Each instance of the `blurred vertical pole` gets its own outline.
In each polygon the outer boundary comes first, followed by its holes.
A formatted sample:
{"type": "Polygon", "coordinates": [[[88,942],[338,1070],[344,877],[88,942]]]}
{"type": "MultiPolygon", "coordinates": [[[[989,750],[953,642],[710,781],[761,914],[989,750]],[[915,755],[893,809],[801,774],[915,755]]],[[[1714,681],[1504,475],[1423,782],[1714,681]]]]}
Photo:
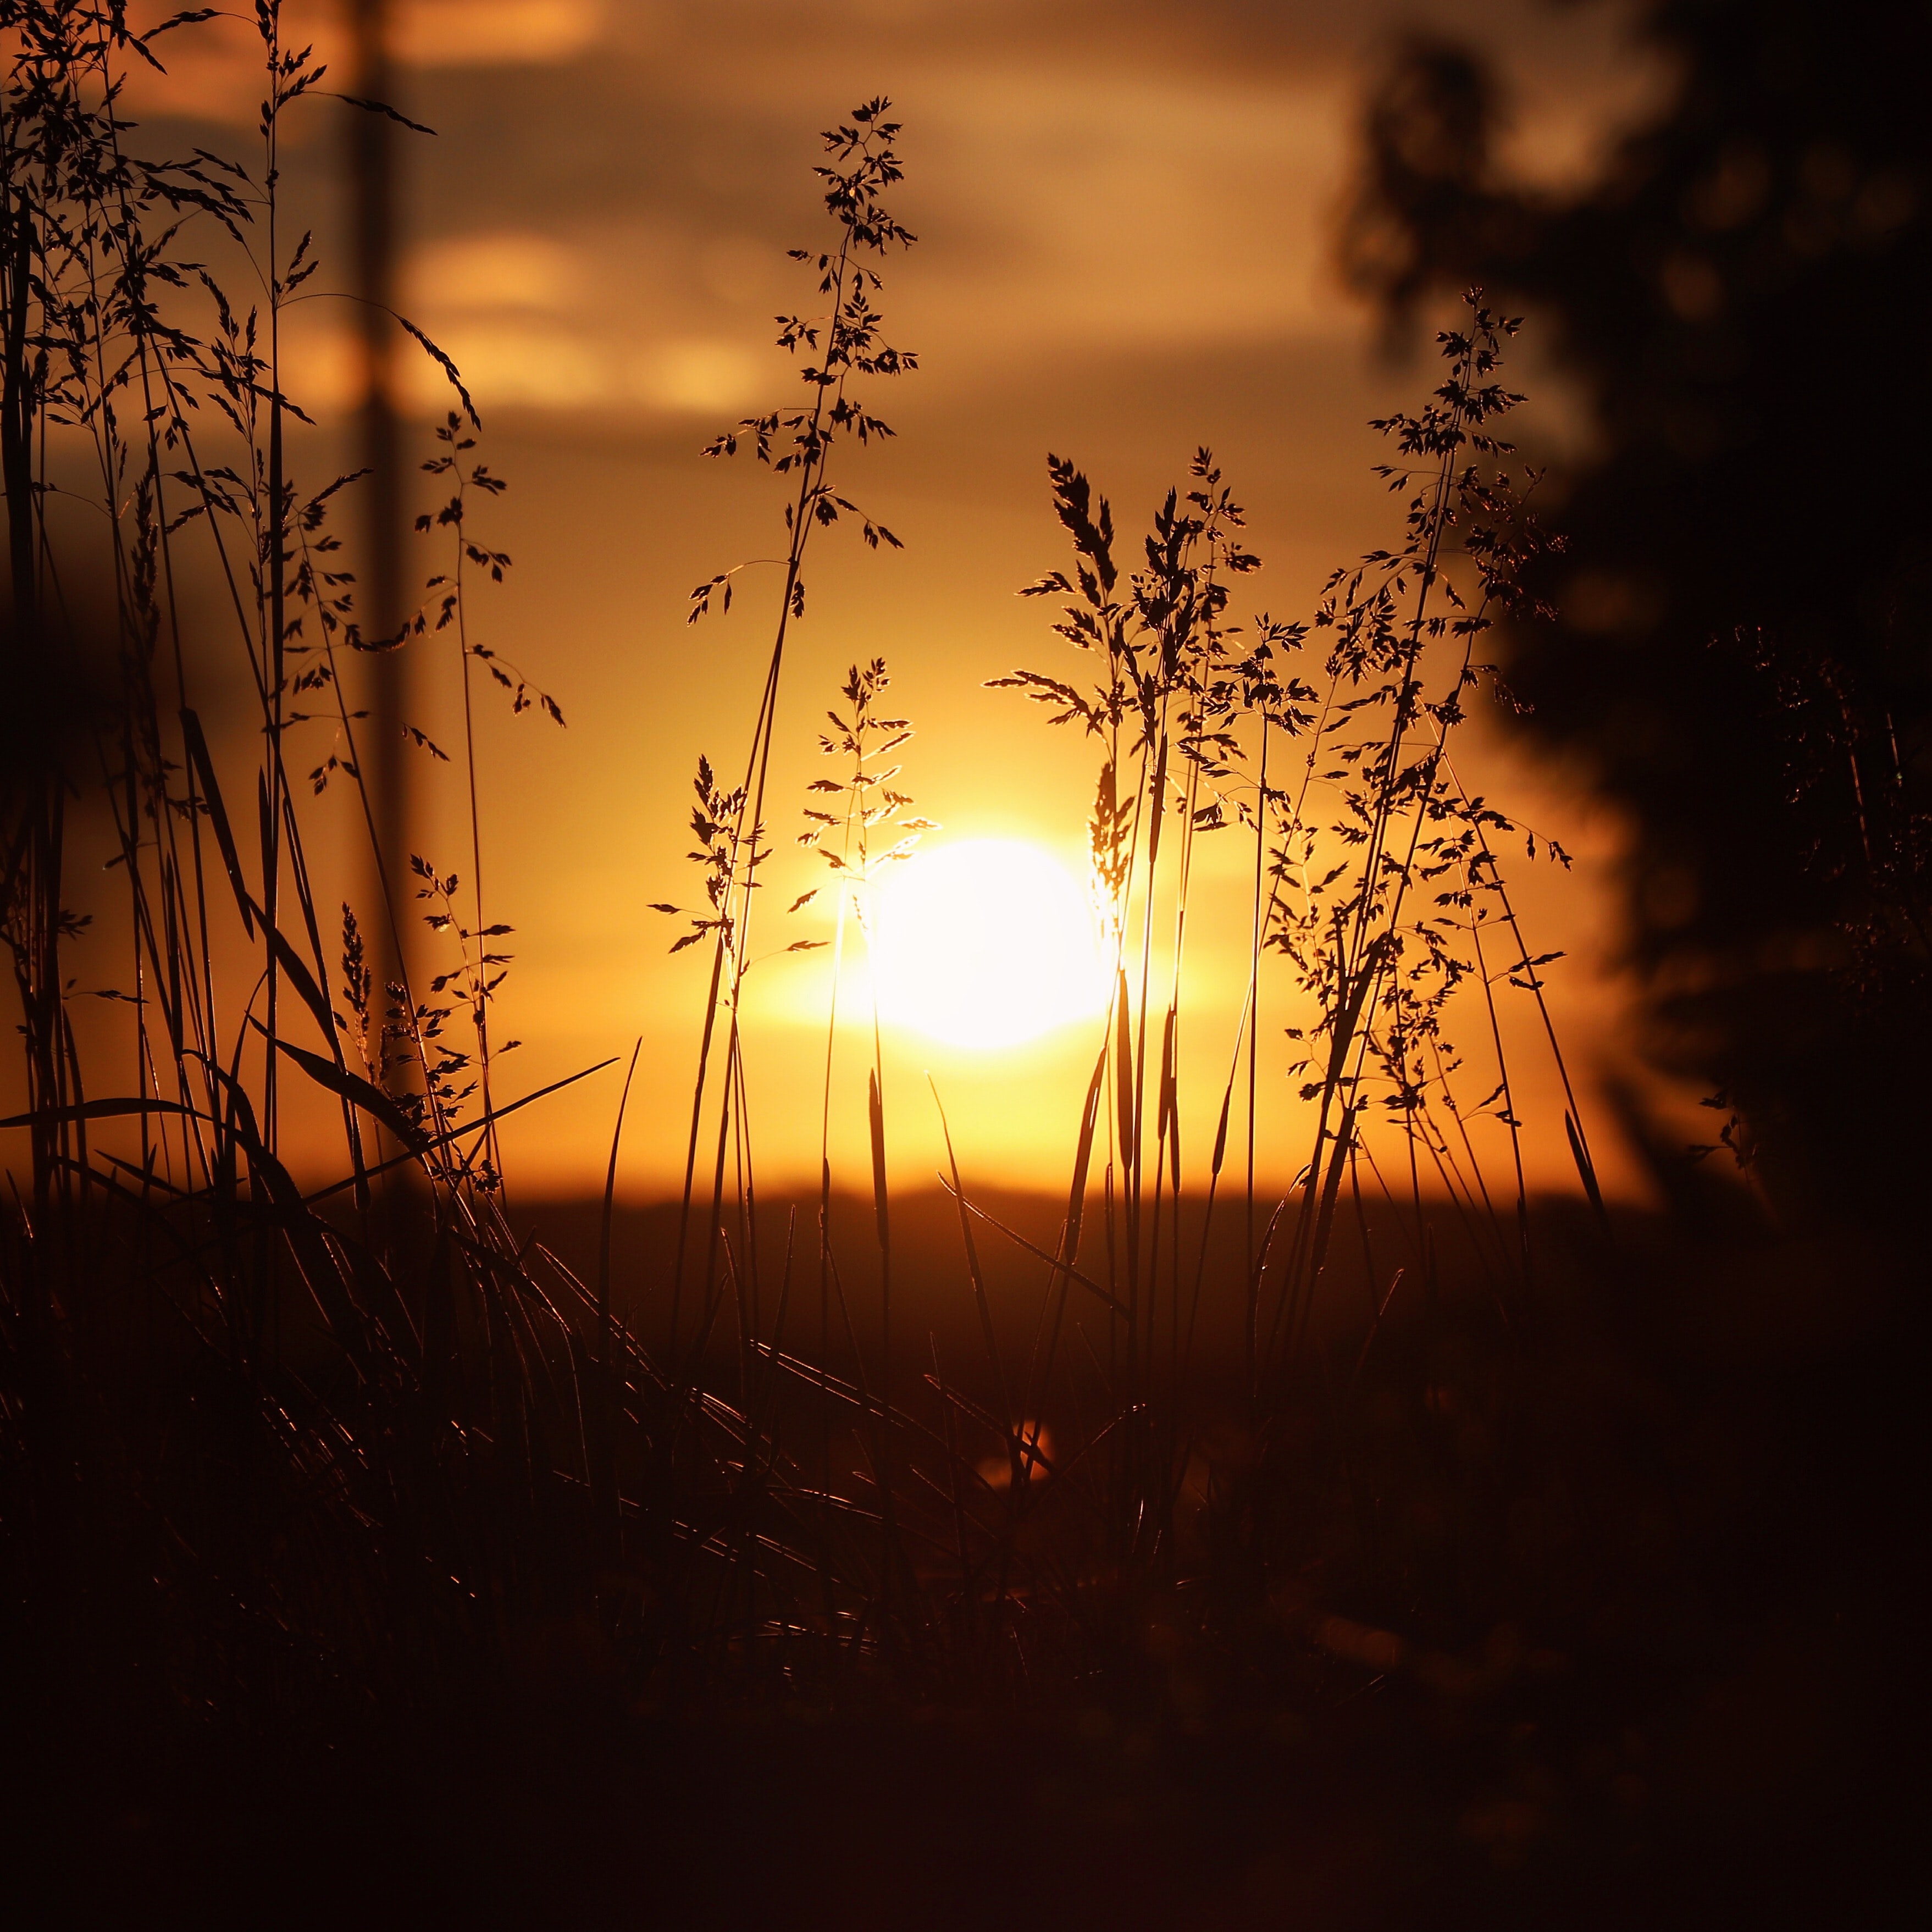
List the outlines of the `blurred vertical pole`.
{"type": "MultiPolygon", "coordinates": [[[[346,118],[352,266],[363,378],[357,465],[368,470],[362,498],[365,510],[359,590],[364,635],[374,640],[394,639],[405,622],[403,546],[404,514],[400,435],[397,404],[395,301],[396,124],[381,112],[352,109],[346,118]]],[[[410,699],[406,651],[393,648],[368,656],[364,776],[395,923],[383,916],[382,877],[371,854],[363,887],[362,920],[382,985],[401,978],[406,953],[406,880],[411,814],[404,726],[410,699]]],[[[388,39],[392,0],[345,0],[351,45],[352,92],[362,100],[388,103],[392,94],[388,39]]]]}

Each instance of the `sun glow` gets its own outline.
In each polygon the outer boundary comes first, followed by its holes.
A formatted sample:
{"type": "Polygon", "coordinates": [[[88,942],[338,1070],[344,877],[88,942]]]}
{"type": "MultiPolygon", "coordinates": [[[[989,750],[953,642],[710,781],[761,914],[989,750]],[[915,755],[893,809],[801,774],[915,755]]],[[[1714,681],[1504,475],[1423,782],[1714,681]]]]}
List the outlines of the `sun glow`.
{"type": "Polygon", "coordinates": [[[875,968],[882,1018],[954,1045],[983,1050],[1016,1046],[1102,1008],[1107,983],[1085,892],[1067,869],[1040,848],[1011,840],[964,841],[922,853],[909,860],[881,887],[875,912],[875,968]]]}

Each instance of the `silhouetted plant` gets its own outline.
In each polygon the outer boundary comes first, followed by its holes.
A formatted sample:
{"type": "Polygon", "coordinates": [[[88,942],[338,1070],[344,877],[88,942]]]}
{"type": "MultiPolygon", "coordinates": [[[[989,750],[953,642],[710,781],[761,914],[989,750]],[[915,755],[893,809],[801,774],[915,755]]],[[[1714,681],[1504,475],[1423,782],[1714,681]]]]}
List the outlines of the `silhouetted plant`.
{"type": "MultiPolygon", "coordinates": [[[[1307,1326],[1347,1184],[1359,1220],[1365,1170],[1372,1190],[1401,1202],[1418,1234],[1426,1219],[1424,1174],[1489,1238],[1498,1287],[1522,1286],[1530,1265],[1527,1192],[1492,986],[1501,977],[1540,999],[1544,956],[1524,947],[1491,841],[1520,828],[1457,780],[1449,746],[1483,673],[1473,654],[1496,608],[1523,602],[1522,568],[1545,546],[1510,474],[1494,423],[1520,400],[1497,380],[1504,339],[1515,330],[1470,298],[1468,326],[1441,336],[1446,378],[1424,411],[1382,422],[1401,459],[1379,472],[1406,499],[1405,542],[1334,575],[1311,626],[1259,618],[1238,659],[1227,580],[1258,567],[1238,542],[1242,516],[1205,451],[1186,500],[1171,492],[1144,544],[1144,566],[1122,585],[1110,508],[1070,463],[1049,459],[1056,507],[1078,561],[1029,589],[1068,598],[1058,632],[1100,662],[1101,680],[1087,689],[1037,671],[1000,679],[1100,740],[1102,761],[1090,830],[1095,872],[1117,959],[1114,998],[1086,1109],[1075,1173],[1079,1198],[1096,1118],[1106,1120],[1104,1300],[1112,1310],[1098,1411],[1109,1418],[1099,1520],[1108,1525],[1110,1562],[1172,1579],[1189,1440],[1179,1419],[1244,1037],[1249,1065],[1246,1330],[1254,1425],[1264,1441],[1305,1397],[1307,1326]],[[1178,1241],[1183,1182],[1178,1100],[1192,842],[1244,820],[1256,835],[1250,975],[1207,1170],[1206,1219],[1191,1267],[1178,1241]],[[1296,1184],[1255,1244],[1254,1124],[1262,961],[1271,951],[1286,959],[1310,1023],[1289,1028],[1313,1137],[1296,1184]],[[1496,1088],[1473,1106],[1454,1095],[1464,1059],[1444,1030],[1453,999],[1465,986],[1478,987],[1496,1088]],[[1515,1226],[1505,1229],[1468,1126],[1487,1112],[1508,1130],[1515,1226]],[[1165,890],[1174,922],[1156,1076],[1151,1058],[1155,920],[1165,890]],[[1287,669],[1292,655],[1328,632],[1322,689],[1287,669]],[[1303,772],[1292,789],[1268,778],[1285,741],[1301,744],[1303,772]],[[1172,819],[1180,850],[1163,887],[1161,830],[1172,819]]],[[[1049,1283],[1056,1336],[1078,1253],[1077,1232],[1049,1283]]],[[[1573,1094],[1568,1132],[1586,1192],[1598,1195],[1573,1094]]],[[[1277,1562],[1294,1560],[1276,1525],[1252,1524],[1277,1562]]]]}
{"type": "MultiPolygon", "coordinates": [[[[898,539],[835,488],[832,459],[847,444],[891,435],[890,427],[863,405],[854,379],[893,376],[916,368],[916,357],[885,344],[873,298],[884,284],[866,259],[911,245],[915,238],[886,212],[880,196],[903,178],[893,144],[901,130],[882,97],[853,110],[851,120],[822,136],[829,162],[814,170],[825,185],[824,207],[840,230],[836,249],[790,250],[790,260],[810,266],[830,308],[820,314],[781,316],[778,346],[805,360],[799,374],[808,395],[804,406],[751,416],[709,445],[707,454],[731,457],[747,442],[759,462],[794,481],[783,513],[788,544],[783,560],[770,560],[782,572],[774,637],[742,784],[731,791],[722,896],[714,898],[714,953],[688,1137],[674,1300],[681,1293],[700,1133],[719,1018],[724,1016],[724,1063],[710,1216],[715,1230],[724,1211],[725,1162],[743,1047],[738,1021],[762,830],[766,787],[788,628],[806,610],[806,551],[813,530],[856,516],[868,546],[899,548],[898,539]]],[[[692,592],[691,622],[706,616],[716,594],[721,614],[729,610],[741,564],[718,574],[692,592]]],[[[716,1292],[716,1240],[709,1243],[703,1302],[710,1306],[716,1292]]]]}
{"type": "MultiPolygon", "coordinates": [[[[594,1588],[571,1539],[616,1530],[620,1508],[600,1470],[626,1460],[633,1519],[663,1385],[628,1340],[592,1327],[596,1300],[565,1268],[512,1236],[496,1193],[494,1122],[539,1096],[473,1105],[486,1020],[502,932],[459,911],[458,876],[416,861],[431,923],[464,949],[454,973],[377,988],[362,923],[344,907],[337,960],[324,947],[290,767],[298,734],[330,732],[307,788],[352,784],[373,833],[340,652],[399,643],[363,637],[328,514],[349,478],[306,495],[295,482],[292,440],[307,419],[281,381],[280,315],[318,273],[310,240],[281,232],[278,158],[284,117],[323,92],[309,51],[286,45],[274,0],[256,8],[265,80],[258,166],[202,154],[183,166],[133,158],[119,104],[125,69],[208,16],[190,14],[141,39],[116,6],[7,1],[0,129],[5,147],[4,466],[10,536],[7,716],[0,916],[20,996],[26,1108],[4,1124],[30,1138],[34,1181],[0,1237],[0,1534],[9,1640],[42,1644],[56,1703],[100,1669],[122,1670],[163,1732],[184,1711],[231,1732],[340,1734],[381,1706],[401,1714],[502,1665],[509,1630],[594,1588]],[[100,940],[128,946],[127,1060],[90,1063],[71,1014],[80,991],[62,955],[87,926],[64,902],[63,814],[76,793],[105,808],[124,902],[100,940]],[[258,732],[241,817],[195,706],[229,651],[245,669],[258,732]],[[341,1109],[343,1178],[306,1188],[284,1160],[281,1117],[296,1092],[341,1109]],[[90,474],[100,520],[77,542],[50,522],[50,506],[90,474]],[[104,591],[97,622],[56,574],[70,553],[104,591]],[[213,617],[190,621],[183,583],[202,574],[220,588],[213,617]],[[232,258],[262,298],[238,308],[218,272],[232,258]],[[588,1422],[575,1393],[595,1363],[605,1394],[588,1422]],[[228,902],[248,950],[227,944],[228,902]]],[[[465,529],[464,492],[495,488],[453,418],[447,439],[456,568],[432,620],[501,681],[508,670],[465,628],[464,569],[504,566],[465,529]]],[[[724,1439],[709,1412],[680,1440],[700,1460],[724,1439]]],[[[400,880],[386,874],[381,918],[399,931],[400,880]]]]}
{"type": "MultiPolygon", "coordinates": [[[[460,403],[425,469],[449,493],[418,526],[452,547],[418,616],[395,637],[367,636],[330,526],[344,478],[298,488],[299,404],[284,392],[280,322],[292,292],[312,292],[314,250],[281,233],[281,117],[323,92],[308,50],[285,46],[274,0],[256,20],[267,86],[254,170],[205,158],[170,170],[127,161],[113,115],[120,64],[144,56],[115,8],[10,6],[23,38],[8,70],[4,440],[14,669],[50,727],[10,745],[0,896],[22,1012],[26,1109],[3,1124],[34,1150],[32,1202],[0,1228],[0,1549],[6,1602],[67,1657],[158,1657],[153,1682],[238,1731],[286,1724],[295,1736],[419,1711],[512,1673],[530,1635],[578,1619],[614,1648],[626,1691],[659,1702],[713,1684],[837,1694],[883,1660],[922,1694],[1034,1695],[1094,1680],[1132,1691],[1149,1669],[1142,1625],[1150,1604],[1180,1616],[1190,1589],[1238,1544],[1264,1594],[1306,1561],[1309,1510],[1342,1486],[1353,1382],[1320,1421],[1309,1315],[1346,1188],[1397,1201],[1425,1248],[1424,1176],[1433,1175],[1488,1248],[1499,1294],[1520,1284],[1526,1250],[1481,1178],[1446,1034],[1458,996],[1512,978],[1540,997],[1492,846],[1516,828],[1464,790],[1448,750],[1492,607],[1514,595],[1534,548],[1492,422],[1504,328],[1481,310],[1447,337],[1436,402],[1393,421],[1403,542],[1340,576],[1311,622],[1235,621],[1233,598],[1256,568],[1242,512],[1210,454],[1168,494],[1130,568],[1118,561],[1111,512],[1070,462],[1050,470],[1076,561],[1032,587],[1062,601],[1062,634],[1090,656],[1086,683],[1018,673],[1011,682],[1096,741],[1089,836],[1114,991],[1074,1137],[1066,1210],[1049,1250],[970,1196],[947,1127],[948,1181],[986,1354],[977,1391],[940,1360],[915,1383],[902,1354],[883,1052],[876,1007],[866,1099],[880,1321],[853,1318],[832,1237],[830,1124],[844,922],[931,821],[911,816],[884,661],[854,665],[820,741],[838,775],[815,781],[800,863],[826,863],[839,906],[834,918],[817,1246],[818,1360],[793,1332],[795,1222],[775,1291],[763,1258],[742,1028],[788,629],[803,610],[812,532],[848,519],[866,542],[897,544],[854,503],[842,469],[852,446],[889,433],[860,392],[914,365],[883,341],[873,261],[910,239],[880,197],[900,178],[883,100],[826,136],[825,202],[837,242],[809,264],[826,312],[784,319],[780,334],[802,364],[805,403],[766,412],[713,446],[745,448],[785,478],[784,552],[770,651],[742,774],[698,764],[692,856],[702,898],[673,950],[706,943],[711,956],[661,1360],[648,1354],[614,1302],[606,1222],[595,1286],[512,1232],[496,1124],[555,1087],[506,1101],[491,1090],[491,1003],[508,961],[486,899],[472,687],[479,666],[518,710],[556,706],[472,623],[478,578],[508,562],[473,524],[502,487],[473,454],[481,425],[459,371],[426,339],[460,403]],[[378,852],[383,904],[346,907],[325,940],[304,842],[306,794],[352,788],[373,838],[345,653],[454,644],[463,684],[469,852],[448,870],[427,854],[378,852]],[[1251,832],[1244,909],[1252,934],[1213,1150],[1183,1163],[1180,1082],[1195,1023],[1184,1000],[1201,840],[1251,832]],[[117,841],[132,1072],[100,1090],[74,1024],[69,953],[85,928],[62,893],[64,800],[83,782],[106,802],[117,841]],[[1245,1473],[1202,1478],[1191,1375],[1244,1054],[1247,1094],[1245,1473]],[[78,660],[80,628],[48,594],[52,464],[77,453],[93,466],[112,648],[70,692],[34,688],[44,666],[78,660]],[[1256,1229],[1261,1015],[1300,1000],[1312,1145],[1292,1196],[1256,1229]],[[1024,1360],[1002,1354],[980,1242],[997,1235],[1042,1265],[1035,1342],[1024,1360]],[[224,649],[247,667],[254,755],[218,758],[195,708],[224,649]],[[317,1101],[340,1110],[336,1177],[309,1184],[285,1157],[284,1115],[317,1101]],[[379,918],[393,941],[413,909],[454,962],[380,984],[370,958],[379,918]],[[180,251],[198,224],[266,292],[244,308],[180,251]],[[226,598],[219,627],[183,620],[178,586],[210,572],[226,598]],[[1190,1186],[1206,1198],[1198,1249],[1184,1250],[1190,1186]],[[1312,638],[1327,634],[1322,682],[1296,673],[1312,638]],[[228,902],[248,948],[231,984],[228,902]],[[866,1463],[849,1483],[833,1450],[849,1438],[866,1463]]],[[[692,616],[724,610],[737,573],[694,595],[692,616]]]]}
{"type": "MultiPolygon", "coordinates": [[[[1550,616],[1511,616],[1501,637],[1528,740],[1574,764],[1629,815],[1623,904],[1633,962],[1648,978],[1648,1045],[1664,1068],[1728,1092],[1758,1155],[1757,1175],[1782,1214],[1890,1222],[1925,1163],[1926,1119],[1915,1097],[1932,1068],[1918,952],[1862,951],[1872,898],[1862,852],[1849,868],[1819,854],[1858,850],[1860,806],[1840,754],[1793,790],[1788,724],[1734,638],[1762,639],[1788,675],[1834,665],[1856,714],[1871,810],[1894,772],[1922,794],[1928,753],[1925,540],[1916,512],[1916,451],[1894,431],[1932,400],[1916,317],[1928,300],[1928,136],[1908,80],[1932,50],[1923,14],[1888,0],[1646,2],[1628,10],[1629,40],[1670,78],[1585,182],[1558,193],[1508,179],[1496,152],[1502,92],[1491,66],[1469,49],[1432,44],[1403,51],[1372,99],[1347,262],[1358,285],[1396,319],[1472,280],[1532,310],[1586,412],[1590,435],[1556,478],[1570,548],[1529,572],[1550,616]],[[1840,967],[1854,950],[1868,962],[1855,984],[1840,967]]],[[[1804,706],[1814,740],[1846,722],[1824,689],[1804,706]]],[[[1879,897],[1898,898],[1904,848],[1879,897]]]]}

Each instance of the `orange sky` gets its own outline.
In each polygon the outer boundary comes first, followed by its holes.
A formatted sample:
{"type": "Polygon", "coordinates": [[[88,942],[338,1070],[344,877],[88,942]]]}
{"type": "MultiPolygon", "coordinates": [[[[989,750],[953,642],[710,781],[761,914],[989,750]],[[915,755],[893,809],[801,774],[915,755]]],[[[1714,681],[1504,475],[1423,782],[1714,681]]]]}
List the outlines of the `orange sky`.
{"type": "MultiPolygon", "coordinates": [[[[696,632],[682,621],[691,585],[776,543],[779,500],[769,475],[699,457],[715,428],[788,392],[769,317],[807,298],[782,248],[817,238],[814,133],[865,94],[889,92],[906,124],[901,213],[921,241],[889,269],[884,310],[923,367],[877,398],[899,439],[851,462],[843,482],[907,544],[879,556],[834,530],[812,556],[810,608],[788,665],[774,776],[772,902],[821,883],[822,867],[790,849],[818,718],[849,662],[883,654],[919,736],[907,750],[908,784],[946,838],[1020,836],[1080,862],[1094,761],[1087,747],[985,680],[1024,663],[1058,669],[1065,649],[1016,587],[1062,560],[1043,474],[1049,448],[1079,460],[1134,530],[1203,441],[1222,460],[1267,565],[1253,601],[1298,614],[1333,566],[1397,534],[1365,419],[1417,396],[1427,364],[1388,367],[1329,262],[1356,100],[1378,50],[1406,22],[1466,31],[1500,49],[1517,101],[1510,164],[1552,183],[1576,176],[1660,78],[1618,51],[1613,13],[1510,4],[1325,7],[1228,1],[1186,8],[1060,0],[423,0],[401,11],[400,105],[441,131],[410,146],[406,304],[462,364],[487,421],[485,456],[512,487],[477,532],[516,558],[509,583],[473,607],[476,633],[558,696],[568,730],[491,708],[480,742],[490,915],[518,928],[500,1030],[525,1040],[501,1076],[514,1093],[644,1042],[622,1174],[627,1192],[657,1192],[678,1165],[705,968],[647,902],[692,897],[686,822],[697,754],[740,764],[770,632],[765,590],[696,632]]],[[[1074,1026],[1034,1046],[986,1055],[889,1034],[887,1089],[904,1178],[929,1180],[938,1145],[923,1070],[938,1077],[969,1174],[1058,1186],[1096,1036],[1074,1026]]],[[[1615,1048],[1618,1006],[1601,883],[1616,830],[1558,776],[1533,772],[1497,742],[1486,713],[1475,728],[1471,780],[1578,854],[1576,872],[1518,872],[1533,944],[1568,950],[1552,998],[1583,1066],[1615,1048]]],[[[781,1180],[814,1168],[824,955],[771,962],[753,976],[750,1068],[765,1171],[781,1180]]],[[[1195,988],[1184,1021],[1198,1075],[1184,1097],[1192,1146],[1208,1137],[1240,996],[1246,863],[1229,836],[1204,845],[1195,988]]],[[[616,1090],[609,1073],[520,1117],[505,1135],[512,1177],[538,1192],[600,1179],[616,1090]]],[[[350,382],[339,306],[310,304],[296,328],[294,386],[323,419],[310,460],[320,477],[350,382]]],[[[239,46],[217,41],[178,68],[186,99],[237,144],[257,91],[239,46]]],[[[332,248],[331,104],[322,103],[290,177],[332,248]]],[[[1537,1180],[1572,1182],[1540,1056],[1527,1060],[1537,1180]]],[[[834,1099],[845,1178],[862,1178],[864,1063],[853,1037],[834,1099]]],[[[436,768],[421,842],[444,866],[460,864],[460,792],[436,768]]],[[[1264,1107],[1265,1166],[1291,1169],[1304,1153],[1278,1067],[1264,1107]]],[[[454,662],[425,658],[421,721],[434,736],[452,734],[454,662]]],[[[1574,446],[1579,416],[1544,384],[1524,426],[1555,452],[1574,446]]],[[[314,819],[325,844],[344,834],[344,801],[328,797],[314,819]]],[[[1285,981],[1264,996],[1278,1025],[1289,1012],[1285,981]]]]}

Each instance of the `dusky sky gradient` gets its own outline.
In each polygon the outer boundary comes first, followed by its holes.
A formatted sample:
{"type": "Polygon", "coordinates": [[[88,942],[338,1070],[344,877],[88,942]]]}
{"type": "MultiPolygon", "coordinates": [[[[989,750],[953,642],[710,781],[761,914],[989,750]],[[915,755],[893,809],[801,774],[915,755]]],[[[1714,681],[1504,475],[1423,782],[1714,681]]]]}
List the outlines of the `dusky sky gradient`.
{"type": "MultiPolygon", "coordinates": [[[[691,586],[777,544],[782,487],[748,460],[706,462],[700,448],[718,428],[800,393],[770,318],[811,302],[811,281],[783,250],[821,238],[816,131],[874,94],[892,97],[908,178],[893,206],[920,240],[885,266],[887,338],[920,353],[920,372],[872,391],[898,439],[848,458],[840,487],[904,539],[904,551],[872,554],[846,527],[821,533],[808,564],[809,608],[788,658],[770,801],[770,943],[824,936],[814,913],[780,914],[825,868],[793,846],[823,712],[851,661],[886,657],[895,704],[915,725],[903,781],[946,839],[1024,838],[1081,865],[1095,756],[990,679],[1021,664],[1069,669],[1048,608],[1014,592],[1064,558],[1045,484],[1049,449],[1078,461],[1135,533],[1203,442],[1227,470],[1266,566],[1245,605],[1304,616],[1329,570],[1397,536],[1400,512],[1370,472],[1383,452],[1366,419],[1420,401],[1430,361],[1394,357],[1334,266],[1363,90],[1400,35],[1451,33],[1493,53],[1512,105],[1506,166],[1561,193],[1670,81],[1623,43],[1614,6],[1207,4],[1186,8],[1074,0],[424,0],[397,8],[398,106],[439,131],[402,144],[405,308],[461,364],[487,424],[480,453],[511,489],[478,514],[473,534],[515,559],[508,584],[476,596],[472,631],[559,699],[568,730],[488,704],[478,744],[490,916],[517,928],[496,1034],[524,1041],[498,1076],[505,1097],[644,1043],[620,1178],[626,1194],[661,1193],[680,1170],[705,962],[648,904],[696,896],[686,824],[697,756],[740,765],[769,646],[772,590],[752,572],[730,616],[686,626],[691,586]]],[[[938,1077],[968,1172],[983,1181],[1058,1186],[1096,1038],[1078,1024],[1008,1053],[976,1053],[890,1029],[886,1046],[896,1167],[915,1185],[938,1163],[938,1129],[922,1074],[938,1077]]],[[[1566,950],[1550,998],[1584,1072],[1616,1042],[1620,1000],[1604,881],[1618,829],[1565,774],[1534,770],[1504,742],[1485,699],[1468,783],[1573,851],[1575,872],[1518,864],[1513,878],[1536,947],[1566,950]]],[[[814,1174],[826,954],[772,958],[751,976],[748,1059],[764,1172],[782,1183],[814,1174]]],[[[1242,994],[1251,845],[1205,841],[1197,883],[1226,896],[1192,929],[1187,1142],[1203,1146],[1242,994]]],[[[518,1117],[503,1134],[510,1174],[538,1192],[600,1183],[616,1093],[614,1071],[518,1117]]],[[[291,386],[320,423],[298,460],[316,483],[341,462],[356,367],[341,303],[305,304],[290,341],[291,386]]],[[[227,146],[244,149],[259,88],[252,31],[237,22],[183,40],[174,76],[227,146]]],[[[322,247],[324,289],[343,259],[338,104],[320,100],[287,164],[322,247]]],[[[1284,970],[1263,986],[1263,1172],[1284,1180],[1301,1154],[1278,1029],[1294,1017],[1284,970]]],[[[1556,1096],[1528,1008],[1516,1014],[1534,1184],[1574,1186],[1556,1096]]],[[[1588,434],[1585,410],[1539,370],[1533,320],[1520,364],[1524,441],[1558,459],[1588,434]]],[[[864,1178],[865,1062],[856,1034],[842,1052],[833,1106],[835,1161],[852,1185],[864,1178]]],[[[420,847],[460,868],[467,828],[454,770],[423,761],[420,847]]],[[[454,651],[418,650],[417,718],[442,743],[458,735],[454,651]]],[[[411,378],[423,446],[449,392],[427,362],[411,378]]],[[[340,854],[356,831],[341,792],[317,802],[340,854]]],[[[1606,1133],[1600,1164],[1612,1190],[1638,1185],[1606,1133]]],[[[320,46],[340,38],[333,6],[308,10],[320,46]]]]}

